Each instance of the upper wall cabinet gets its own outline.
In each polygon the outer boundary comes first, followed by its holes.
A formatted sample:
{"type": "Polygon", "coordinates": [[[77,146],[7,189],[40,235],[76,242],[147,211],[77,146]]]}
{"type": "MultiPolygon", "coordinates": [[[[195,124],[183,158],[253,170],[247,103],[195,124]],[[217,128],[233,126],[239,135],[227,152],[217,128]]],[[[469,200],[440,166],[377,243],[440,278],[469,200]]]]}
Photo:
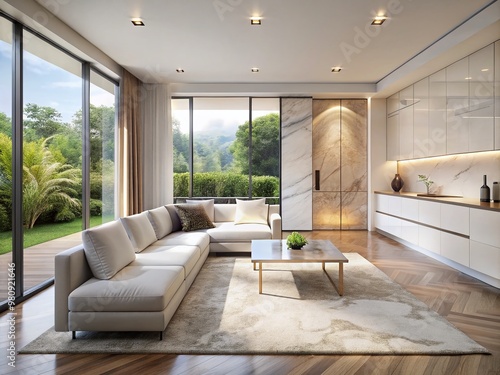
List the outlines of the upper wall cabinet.
{"type": "Polygon", "coordinates": [[[496,41],[494,49],[495,53],[494,61],[495,61],[494,87],[495,97],[495,106],[494,104],[495,110],[495,149],[500,150],[500,41],[496,41]]]}
{"type": "Polygon", "coordinates": [[[430,146],[429,123],[429,79],[428,77],[414,84],[414,95],[413,118],[413,157],[418,158],[430,156],[430,146]]]}
{"type": "Polygon", "coordinates": [[[468,152],[469,120],[469,116],[463,116],[469,111],[469,79],[468,58],[464,58],[447,67],[446,72],[447,114],[447,145],[446,149],[448,154],[452,154],[468,152]]]}
{"type": "Polygon", "coordinates": [[[415,158],[500,149],[500,40],[478,51],[421,80],[393,95],[387,99],[387,160],[405,160],[415,158]]]}
{"type": "Polygon", "coordinates": [[[468,117],[469,125],[469,152],[490,150],[494,150],[494,64],[494,45],[492,44],[480,50],[469,56],[469,72],[468,76],[469,86],[469,107],[467,112],[463,114],[463,117],[468,117]]]}

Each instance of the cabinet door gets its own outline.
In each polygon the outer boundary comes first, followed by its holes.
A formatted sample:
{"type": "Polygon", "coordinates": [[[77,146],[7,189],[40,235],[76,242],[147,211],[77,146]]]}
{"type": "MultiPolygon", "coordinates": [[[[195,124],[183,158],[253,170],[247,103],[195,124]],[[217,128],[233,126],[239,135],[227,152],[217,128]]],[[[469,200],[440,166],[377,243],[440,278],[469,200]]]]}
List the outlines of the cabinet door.
{"type": "Polygon", "coordinates": [[[399,109],[402,109],[414,104],[414,98],[413,85],[407,87],[399,92],[399,109]]]}
{"type": "Polygon", "coordinates": [[[376,210],[380,212],[387,213],[389,212],[389,196],[381,194],[375,194],[376,200],[376,210]]]}
{"type": "Polygon", "coordinates": [[[419,241],[418,245],[426,250],[431,251],[437,254],[440,254],[441,243],[440,234],[441,233],[439,230],[431,228],[421,225],[419,225],[418,230],[418,237],[419,241]]]}
{"type": "Polygon", "coordinates": [[[425,224],[433,226],[440,229],[440,210],[441,206],[440,203],[425,201],[419,201],[419,222],[425,224]]]}
{"type": "Polygon", "coordinates": [[[400,142],[400,160],[407,160],[413,158],[413,145],[414,141],[413,126],[413,114],[414,106],[412,105],[404,108],[400,110],[399,115],[400,142]]]}
{"type": "Polygon", "coordinates": [[[400,158],[399,128],[399,111],[387,117],[387,145],[386,154],[387,160],[399,160],[400,158]]]}
{"type": "Polygon", "coordinates": [[[415,221],[418,221],[418,203],[419,201],[415,199],[406,198],[402,198],[401,201],[401,217],[407,219],[415,221]]]}
{"type": "Polygon", "coordinates": [[[469,56],[469,106],[469,111],[463,115],[469,117],[469,152],[474,151],[494,150],[494,82],[493,78],[494,74],[494,46],[492,44],[469,56]]]}
{"type": "Polygon", "coordinates": [[[414,118],[413,125],[413,134],[414,138],[413,153],[413,157],[416,158],[426,157],[430,155],[431,143],[429,136],[429,79],[428,77],[414,84],[414,103],[413,114],[414,118]]]}
{"type": "Polygon", "coordinates": [[[443,229],[462,234],[469,235],[469,213],[470,209],[467,207],[460,206],[449,204],[441,204],[440,213],[440,227],[443,229]]]}
{"type": "Polygon", "coordinates": [[[481,243],[500,248],[500,212],[480,209],[474,209],[470,208],[470,239],[481,243]]]}
{"type": "Polygon", "coordinates": [[[399,105],[400,107],[399,100],[399,91],[388,98],[387,99],[387,114],[389,115],[399,110],[399,105]]]}
{"type": "Polygon", "coordinates": [[[401,238],[406,241],[412,244],[418,245],[418,229],[419,225],[405,220],[401,220],[401,238]]]}
{"type": "Polygon", "coordinates": [[[470,267],[473,269],[500,280],[500,248],[488,245],[478,242],[470,240],[470,267]]]}
{"type": "Polygon", "coordinates": [[[404,200],[402,198],[395,196],[387,196],[388,200],[388,213],[395,216],[401,217],[402,200],[404,200]]]}
{"type": "Polygon", "coordinates": [[[496,41],[494,46],[495,56],[494,58],[495,62],[495,72],[494,76],[495,82],[494,80],[495,88],[495,127],[495,149],[500,150],[500,41],[496,41]]]}
{"type": "Polygon", "coordinates": [[[469,81],[468,58],[464,58],[446,68],[447,104],[447,125],[446,150],[447,154],[451,154],[468,152],[469,122],[469,116],[466,115],[469,109],[469,81]]]}
{"type": "Polygon", "coordinates": [[[459,236],[444,232],[441,232],[441,246],[440,250],[441,255],[456,262],[469,267],[470,263],[469,248],[469,239],[459,236]]]}
{"type": "Polygon", "coordinates": [[[446,73],[444,69],[429,76],[429,142],[427,147],[429,152],[428,156],[437,156],[446,154],[446,143],[447,127],[446,122],[447,118],[446,105],[446,73]]]}

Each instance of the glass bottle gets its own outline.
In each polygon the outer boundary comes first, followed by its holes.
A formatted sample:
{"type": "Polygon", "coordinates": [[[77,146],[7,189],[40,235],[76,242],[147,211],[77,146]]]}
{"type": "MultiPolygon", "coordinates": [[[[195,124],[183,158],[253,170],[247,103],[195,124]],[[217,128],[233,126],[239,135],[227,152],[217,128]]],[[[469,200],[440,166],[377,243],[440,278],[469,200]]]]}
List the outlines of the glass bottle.
{"type": "Polygon", "coordinates": [[[490,189],[487,185],[487,175],[484,175],[483,178],[483,184],[480,189],[480,201],[483,202],[490,202],[490,189]]]}

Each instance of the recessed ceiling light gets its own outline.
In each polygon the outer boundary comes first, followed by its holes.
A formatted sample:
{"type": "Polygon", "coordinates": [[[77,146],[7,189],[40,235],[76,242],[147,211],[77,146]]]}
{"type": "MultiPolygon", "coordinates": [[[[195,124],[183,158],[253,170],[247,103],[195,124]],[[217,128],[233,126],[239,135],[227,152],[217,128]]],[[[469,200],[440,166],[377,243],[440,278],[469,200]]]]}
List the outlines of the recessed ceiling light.
{"type": "Polygon", "coordinates": [[[185,72],[184,69],[180,68],[177,68],[176,71],[178,73],[184,73],[185,72]]]}
{"type": "Polygon", "coordinates": [[[131,21],[134,26],[145,26],[144,22],[140,19],[132,19],[131,21]]]}
{"type": "Polygon", "coordinates": [[[465,80],[470,80],[473,78],[471,77],[465,77],[465,80]]]}
{"type": "Polygon", "coordinates": [[[251,68],[251,72],[256,73],[260,72],[259,71],[259,69],[260,68],[255,67],[251,68]]]}
{"type": "Polygon", "coordinates": [[[340,72],[342,68],[340,67],[332,67],[331,70],[331,72],[335,73],[339,73],[340,72]]]}
{"type": "Polygon", "coordinates": [[[480,70],[483,72],[486,72],[490,70],[487,68],[485,68],[480,70]]]}
{"type": "Polygon", "coordinates": [[[371,24],[372,25],[379,26],[383,24],[387,18],[386,16],[375,16],[371,24]]]}
{"type": "Polygon", "coordinates": [[[251,25],[261,25],[262,23],[262,17],[254,16],[252,17],[250,17],[250,21],[251,25]]]}

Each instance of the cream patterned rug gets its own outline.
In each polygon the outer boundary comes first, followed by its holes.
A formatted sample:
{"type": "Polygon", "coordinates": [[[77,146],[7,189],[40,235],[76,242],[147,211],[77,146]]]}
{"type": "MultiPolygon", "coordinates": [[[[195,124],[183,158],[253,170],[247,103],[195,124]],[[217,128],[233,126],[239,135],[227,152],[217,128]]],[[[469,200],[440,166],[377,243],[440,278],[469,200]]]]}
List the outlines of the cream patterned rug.
{"type": "MultiPolygon", "coordinates": [[[[344,296],[339,297],[320,264],[265,264],[263,275],[263,295],[258,294],[258,272],[253,270],[249,259],[237,258],[209,258],[164,333],[164,338],[161,342],[157,333],[105,333],[79,332],[76,340],[71,340],[71,333],[57,333],[50,329],[21,350],[21,353],[126,353],[231,354],[458,354],[489,353],[486,349],[476,343],[393,281],[359,254],[346,253],[350,263],[344,265],[344,296]]],[[[327,264],[328,273],[333,280],[338,280],[338,265],[327,264]]]]}

